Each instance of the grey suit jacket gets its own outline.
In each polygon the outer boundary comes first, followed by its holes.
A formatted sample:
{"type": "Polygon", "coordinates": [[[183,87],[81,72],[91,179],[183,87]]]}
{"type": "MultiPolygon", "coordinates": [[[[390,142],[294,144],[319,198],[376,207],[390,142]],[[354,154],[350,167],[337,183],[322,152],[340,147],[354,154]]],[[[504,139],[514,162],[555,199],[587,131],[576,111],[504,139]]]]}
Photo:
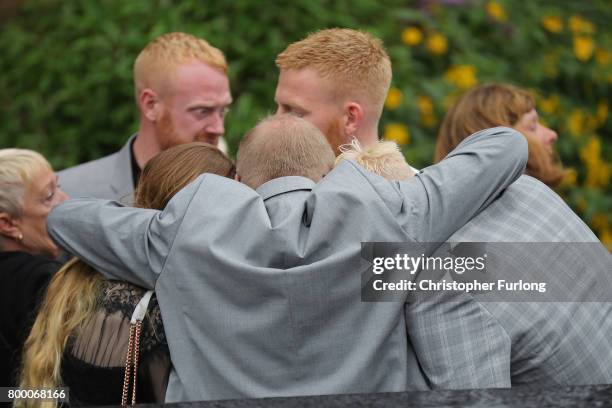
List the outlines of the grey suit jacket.
{"type": "Polygon", "coordinates": [[[519,301],[513,300],[518,294],[500,302],[483,293],[447,294],[433,302],[428,300],[406,304],[406,319],[410,336],[425,373],[433,388],[481,388],[527,384],[544,386],[612,383],[612,303],[603,300],[612,298],[612,261],[609,254],[589,229],[556,194],[541,182],[528,176],[523,176],[505,191],[502,196],[452,236],[449,242],[468,242],[593,243],[596,254],[575,243],[554,254],[544,269],[539,265],[548,255],[543,253],[545,246],[525,245],[523,251],[512,250],[513,257],[504,262],[503,267],[490,271],[495,277],[510,280],[548,281],[549,291],[552,283],[559,285],[545,302],[519,301]]]}
{"type": "Polygon", "coordinates": [[[526,160],[526,144],[523,136],[509,128],[493,128],[466,139],[447,159],[404,182],[390,182],[350,162],[342,163],[316,185],[300,177],[279,178],[262,185],[257,192],[237,182],[206,173],[174,196],[163,212],[122,207],[118,203],[89,199],[70,200],[54,209],[47,220],[50,233],[61,246],[89,262],[109,278],[122,279],[156,290],[174,367],[167,394],[167,401],[342,393],[395,391],[426,388],[407,336],[402,303],[361,303],[361,275],[365,262],[360,255],[362,241],[444,241],[522,173],[526,160]]]}
{"type": "Polygon", "coordinates": [[[59,182],[63,191],[67,193],[70,197],[91,197],[105,199],[118,199],[133,192],[134,189],[130,147],[132,142],[136,135],[132,135],[123,147],[119,151],[108,156],[72,167],[58,172],[59,182]]]}

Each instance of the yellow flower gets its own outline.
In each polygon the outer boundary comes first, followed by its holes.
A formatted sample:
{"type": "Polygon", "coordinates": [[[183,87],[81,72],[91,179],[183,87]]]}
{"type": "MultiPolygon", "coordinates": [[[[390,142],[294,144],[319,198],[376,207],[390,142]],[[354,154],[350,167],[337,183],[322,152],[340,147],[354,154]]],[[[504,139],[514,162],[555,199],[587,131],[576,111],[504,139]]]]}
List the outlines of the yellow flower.
{"type": "Polygon", "coordinates": [[[448,50],[448,43],[447,39],[443,34],[439,33],[432,33],[428,38],[426,42],[426,47],[431,54],[436,55],[441,55],[445,54],[448,50]]]}
{"type": "Polygon", "coordinates": [[[393,110],[397,109],[400,105],[403,99],[403,97],[402,93],[398,88],[392,87],[391,87],[388,93],[387,97],[385,101],[385,107],[391,110],[393,110]]]}
{"type": "Polygon", "coordinates": [[[608,105],[606,101],[600,101],[597,107],[596,115],[598,123],[599,126],[603,125],[606,121],[608,116],[608,105]]]}
{"type": "Polygon", "coordinates": [[[600,239],[602,243],[606,246],[608,250],[612,252],[612,232],[609,232],[611,231],[607,229],[600,232],[600,239]]]}
{"type": "Polygon", "coordinates": [[[538,102],[539,108],[545,113],[549,114],[553,114],[558,108],[560,99],[558,95],[554,95],[548,98],[540,98],[538,102]]]}
{"type": "Polygon", "coordinates": [[[502,21],[502,22],[507,20],[507,15],[505,10],[502,5],[494,1],[489,1],[486,5],[486,10],[489,16],[495,20],[498,21],[502,21]]]}
{"type": "Polygon", "coordinates": [[[580,137],[582,136],[584,129],[585,116],[584,112],[578,109],[574,109],[570,114],[567,120],[567,126],[570,132],[573,136],[580,137]]]}
{"type": "Polygon", "coordinates": [[[567,186],[567,187],[571,186],[575,186],[577,183],[577,174],[576,170],[572,168],[567,171],[561,183],[562,186],[567,186]]]}
{"type": "Polygon", "coordinates": [[[574,15],[569,18],[569,26],[571,31],[575,33],[582,33],[591,34],[595,32],[595,25],[590,21],[580,16],[574,15]]]}
{"type": "Polygon", "coordinates": [[[554,33],[560,33],[563,29],[563,22],[558,16],[548,15],[541,18],[541,23],[544,28],[548,31],[554,33]]]}
{"type": "Polygon", "coordinates": [[[397,123],[390,123],[385,126],[384,135],[384,139],[387,140],[393,141],[400,145],[407,145],[410,141],[410,134],[408,129],[405,125],[397,123]]]}
{"type": "Polygon", "coordinates": [[[588,36],[576,36],[573,40],[573,45],[574,53],[577,59],[584,62],[590,59],[594,52],[595,44],[592,38],[588,36]]]}
{"type": "Polygon", "coordinates": [[[597,160],[587,164],[587,173],[585,181],[585,186],[590,187],[597,187],[604,186],[608,185],[610,178],[611,167],[606,163],[600,160],[597,160]]]}
{"type": "Polygon", "coordinates": [[[455,65],[450,67],[444,75],[444,79],[449,82],[461,89],[467,89],[477,85],[476,68],[471,65],[455,65]]]}
{"type": "Polygon", "coordinates": [[[612,60],[612,53],[606,50],[599,48],[595,53],[595,58],[598,64],[604,66],[608,66],[612,60]]]}
{"type": "Polygon", "coordinates": [[[608,229],[609,225],[608,217],[606,214],[602,213],[597,213],[592,217],[591,221],[591,225],[596,229],[599,230],[603,230],[608,229]]]}
{"type": "Polygon", "coordinates": [[[593,164],[600,161],[601,148],[601,144],[600,140],[596,137],[590,137],[587,142],[580,150],[580,156],[583,161],[587,164],[593,164]]]}
{"type": "Polygon", "coordinates": [[[607,186],[609,182],[612,171],[612,166],[602,160],[601,155],[601,141],[596,137],[591,137],[585,145],[580,149],[580,157],[586,165],[587,173],[586,171],[585,186],[592,187],[607,186]]]}
{"type": "Polygon", "coordinates": [[[408,27],[402,31],[401,40],[405,45],[414,46],[420,44],[423,38],[423,34],[421,30],[417,27],[408,27]]]}
{"type": "Polygon", "coordinates": [[[433,103],[431,99],[427,96],[420,95],[422,96],[417,96],[416,101],[416,103],[419,109],[421,114],[424,115],[432,114],[433,112],[433,103]]]}

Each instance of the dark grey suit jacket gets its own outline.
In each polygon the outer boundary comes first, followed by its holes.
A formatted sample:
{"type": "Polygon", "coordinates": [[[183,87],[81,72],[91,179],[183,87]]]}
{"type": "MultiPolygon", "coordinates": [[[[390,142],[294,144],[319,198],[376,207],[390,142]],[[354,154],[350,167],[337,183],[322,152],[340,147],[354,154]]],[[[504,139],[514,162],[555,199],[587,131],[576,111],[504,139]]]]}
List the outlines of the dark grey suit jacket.
{"type": "Polygon", "coordinates": [[[167,401],[342,393],[397,391],[426,388],[407,336],[403,303],[361,303],[361,241],[443,241],[481,210],[522,173],[527,158],[525,137],[510,128],[493,128],[468,138],[439,165],[431,166],[406,182],[390,182],[349,161],[341,164],[316,185],[300,177],[279,178],[262,185],[257,192],[237,182],[206,173],[174,196],[164,211],[127,208],[116,203],[90,199],[69,200],[53,210],[48,219],[49,232],[62,247],[86,260],[109,278],[122,279],[156,290],[174,367],[167,394],[167,401]]]}

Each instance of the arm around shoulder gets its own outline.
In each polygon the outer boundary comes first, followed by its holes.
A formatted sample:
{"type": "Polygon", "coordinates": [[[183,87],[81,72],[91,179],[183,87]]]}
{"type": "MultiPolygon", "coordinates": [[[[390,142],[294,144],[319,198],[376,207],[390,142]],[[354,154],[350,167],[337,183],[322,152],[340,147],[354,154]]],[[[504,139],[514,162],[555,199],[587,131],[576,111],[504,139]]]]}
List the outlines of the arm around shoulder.
{"type": "Polygon", "coordinates": [[[177,194],[163,212],[156,210],[125,207],[116,202],[96,199],[75,199],[64,202],[51,211],[47,221],[47,225],[50,236],[64,249],[87,262],[108,278],[127,281],[152,290],[163,267],[167,256],[180,227],[191,198],[197,191],[205,176],[201,176],[177,194]]]}
{"type": "Polygon", "coordinates": [[[496,127],[475,133],[466,139],[441,162],[426,168],[413,178],[399,183],[400,192],[406,204],[398,219],[411,238],[423,242],[443,242],[468,221],[489,205],[500,193],[523,173],[527,160],[527,143],[523,135],[513,129],[505,127],[496,127]]]}

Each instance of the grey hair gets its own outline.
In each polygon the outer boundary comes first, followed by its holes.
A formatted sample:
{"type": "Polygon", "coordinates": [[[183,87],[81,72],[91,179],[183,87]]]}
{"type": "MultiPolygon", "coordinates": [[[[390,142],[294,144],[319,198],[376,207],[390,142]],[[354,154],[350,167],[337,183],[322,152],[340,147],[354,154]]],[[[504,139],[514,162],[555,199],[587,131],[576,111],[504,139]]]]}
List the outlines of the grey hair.
{"type": "Polygon", "coordinates": [[[23,211],[24,197],[26,192],[34,180],[37,171],[41,169],[51,169],[50,165],[44,157],[38,153],[27,149],[8,148],[6,149],[0,149],[0,212],[6,213],[12,217],[19,217],[23,211]]]}
{"type": "Polygon", "coordinates": [[[305,120],[290,114],[280,114],[267,117],[261,121],[245,135],[240,144],[237,155],[237,172],[243,183],[255,189],[265,182],[279,177],[290,176],[302,176],[317,182],[330,171],[333,166],[335,155],[326,138],[316,126],[305,120]]]}

